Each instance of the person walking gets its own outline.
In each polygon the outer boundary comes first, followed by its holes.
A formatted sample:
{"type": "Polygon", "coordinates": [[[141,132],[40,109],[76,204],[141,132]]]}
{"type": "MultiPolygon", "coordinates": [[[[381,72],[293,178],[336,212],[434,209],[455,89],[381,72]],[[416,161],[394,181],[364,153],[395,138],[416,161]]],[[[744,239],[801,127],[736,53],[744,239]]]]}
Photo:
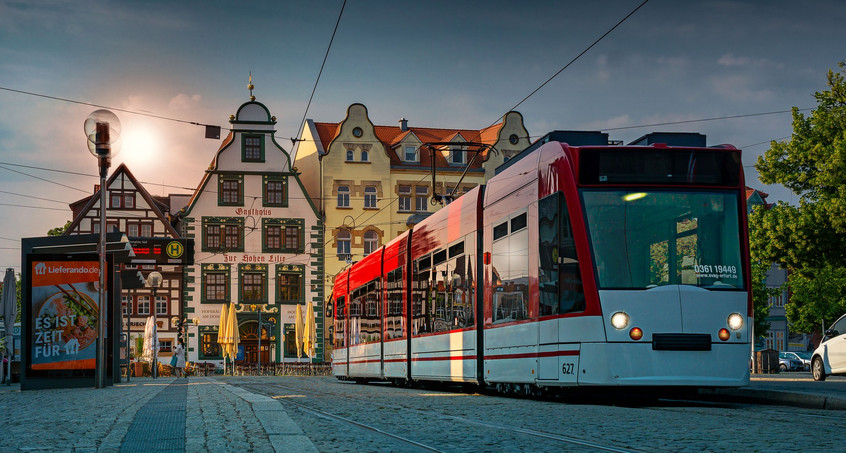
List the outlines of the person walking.
{"type": "Polygon", "coordinates": [[[182,338],[178,338],[178,343],[174,351],[174,355],[176,358],[175,371],[176,377],[183,377],[187,378],[187,375],[185,371],[185,367],[186,363],[184,341],[182,338]]]}

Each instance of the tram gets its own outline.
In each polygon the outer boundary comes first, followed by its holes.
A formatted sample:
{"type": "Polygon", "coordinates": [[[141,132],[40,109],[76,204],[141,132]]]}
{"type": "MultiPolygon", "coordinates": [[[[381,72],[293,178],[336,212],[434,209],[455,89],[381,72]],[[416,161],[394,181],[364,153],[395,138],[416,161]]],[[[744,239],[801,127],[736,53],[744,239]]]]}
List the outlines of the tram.
{"type": "Polygon", "coordinates": [[[744,178],[740,151],[729,144],[716,147],[642,146],[574,146],[552,140],[529,151],[483,185],[473,189],[336,276],[333,292],[334,316],[333,372],[338,379],[391,381],[406,384],[422,381],[466,383],[520,393],[572,386],[633,386],[734,387],[748,385],[752,311],[744,178]]]}

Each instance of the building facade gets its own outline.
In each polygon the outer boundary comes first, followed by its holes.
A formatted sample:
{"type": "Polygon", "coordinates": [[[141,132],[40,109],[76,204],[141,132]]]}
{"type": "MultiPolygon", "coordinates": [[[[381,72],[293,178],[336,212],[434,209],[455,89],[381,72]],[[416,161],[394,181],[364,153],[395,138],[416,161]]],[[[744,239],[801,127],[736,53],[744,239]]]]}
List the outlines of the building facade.
{"type": "MultiPolygon", "coordinates": [[[[222,361],[218,338],[219,317],[223,304],[235,303],[241,344],[237,360],[268,362],[298,361],[294,324],[297,305],[314,304],[315,313],[323,313],[322,223],[287,153],[274,139],[276,119],[264,105],[252,97],[230,116],[231,131],[222,143],[188,205],[180,215],[179,227],[184,236],[195,240],[195,264],[186,270],[185,286],[186,318],[198,320],[198,325],[189,326],[188,360],[206,362],[222,361]]],[[[319,316],[316,321],[319,336],[323,331],[323,319],[319,316]]],[[[323,352],[320,344],[314,360],[321,361],[323,352]]]]}
{"type": "MultiPolygon", "coordinates": [[[[129,326],[129,342],[130,354],[134,357],[140,356],[147,317],[156,315],[161,347],[159,357],[160,362],[167,363],[177,342],[178,326],[172,319],[183,319],[183,266],[147,264],[131,265],[123,265],[122,269],[140,271],[144,277],[154,271],[160,272],[164,280],[154,293],[153,288],[125,289],[121,291],[122,317],[129,326]]],[[[120,164],[106,181],[107,198],[106,215],[107,231],[119,231],[131,238],[181,238],[172,224],[171,211],[185,205],[186,197],[177,195],[162,197],[152,196],[129,170],[125,164],[120,164]]],[[[63,234],[68,235],[100,233],[100,194],[98,186],[93,195],[70,204],[74,219],[63,234]]]]}
{"type": "MultiPolygon", "coordinates": [[[[357,261],[440,208],[441,204],[434,202],[433,195],[453,194],[459,195],[493,177],[495,168],[528,146],[530,142],[521,113],[511,111],[499,123],[482,130],[414,127],[405,119],[400,120],[398,126],[382,126],[373,124],[364,105],[356,103],[349,106],[344,120],[336,123],[306,121],[295,154],[295,165],[302,173],[302,181],[325,222],[325,269],[324,294],[330,295],[335,275],[348,264],[357,261]],[[493,146],[474,157],[476,147],[464,145],[471,141],[493,146]],[[424,144],[435,142],[451,142],[431,148],[424,144]],[[433,162],[438,178],[433,183],[432,174],[433,162]]],[[[332,339],[327,335],[325,343],[328,349],[332,339]]],[[[331,309],[324,314],[331,317],[331,309]]]]}

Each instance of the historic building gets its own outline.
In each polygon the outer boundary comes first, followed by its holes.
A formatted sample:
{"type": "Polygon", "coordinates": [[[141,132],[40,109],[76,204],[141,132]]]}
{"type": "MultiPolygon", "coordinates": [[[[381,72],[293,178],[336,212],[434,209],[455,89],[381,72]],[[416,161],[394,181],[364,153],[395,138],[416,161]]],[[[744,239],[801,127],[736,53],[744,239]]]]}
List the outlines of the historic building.
{"type": "Polygon", "coordinates": [[[484,129],[427,128],[410,125],[408,120],[401,119],[398,126],[373,125],[363,104],[349,105],[345,120],[335,123],[307,121],[300,135],[301,139],[295,152],[295,165],[302,173],[302,180],[316,207],[325,216],[325,294],[330,295],[335,274],[349,263],[357,261],[441,207],[434,199],[433,195],[460,194],[477,185],[485,183],[494,173],[495,168],[528,146],[531,142],[520,113],[512,111],[504,115],[501,122],[484,129]],[[475,147],[462,145],[469,142],[478,142],[493,146],[473,159],[475,147]],[[430,148],[426,143],[451,142],[430,148]],[[437,178],[434,185],[432,179],[433,160],[437,178]]]}
{"type": "MultiPolygon", "coordinates": [[[[172,224],[172,213],[184,206],[187,199],[187,195],[171,195],[167,197],[152,196],[129,170],[125,164],[120,164],[106,182],[107,198],[106,215],[107,231],[119,231],[131,238],[181,238],[172,224]]],[[[143,336],[147,317],[156,315],[161,347],[159,358],[163,362],[168,362],[173,348],[176,344],[178,326],[172,322],[172,317],[183,318],[182,301],[183,266],[147,264],[124,265],[122,269],[140,271],[145,276],[154,271],[160,272],[164,278],[154,297],[152,288],[124,289],[121,294],[122,316],[129,324],[130,350],[133,355],[140,354],[140,340],[143,336]]],[[[63,234],[67,235],[100,233],[100,188],[95,186],[95,194],[70,204],[74,219],[63,234]]]]}
{"type": "MultiPolygon", "coordinates": [[[[189,326],[188,361],[222,361],[218,338],[219,315],[223,304],[235,302],[241,343],[237,360],[272,362],[298,360],[294,325],[296,305],[311,303],[318,314],[323,312],[322,223],[288,154],[274,139],[276,119],[262,103],[255,101],[250,84],[251,98],[230,117],[231,131],[222,143],[188,205],[180,215],[179,229],[186,237],[195,239],[195,264],[186,270],[185,287],[186,317],[199,320],[199,326],[189,326]]],[[[323,336],[323,318],[317,317],[317,335],[323,336]]],[[[318,345],[317,361],[322,360],[322,345],[318,345]]]]}

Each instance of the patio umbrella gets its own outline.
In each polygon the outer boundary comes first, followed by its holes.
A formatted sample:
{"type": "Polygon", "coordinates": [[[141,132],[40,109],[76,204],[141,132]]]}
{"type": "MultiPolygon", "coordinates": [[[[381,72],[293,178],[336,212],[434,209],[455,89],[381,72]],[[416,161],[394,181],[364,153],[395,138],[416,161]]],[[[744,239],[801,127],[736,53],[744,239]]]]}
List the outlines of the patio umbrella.
{"type": "Polygon", "coordinates": [[[218,338],[218,342],[221,348],[221,353],[223,357],[224,363],[224,372],[226,369],[226,356],[228,351],[227,348],[228,342],[226,329],[228,324],[228,319],[227,304],[222,304],[219,322],[218,338]]]}
{"type": "Polygon", "coordinates": [[[306,314],[304,323],[303,342],[303,348],[306,355],[311,359],[315,352],[316,334],[316,322],[314,310],[312,303],[307,303],[306,314]]]}
{"type": "Polygon", "coordinates": [[[149,362],[152,370],[154,366],[158,366],[154,362],[157,356],[157,352],[159,348],[159,343],[155,318],[154,316],[147,317],[145,328],[143,351],[143,356],[145,360],[149,362]]]}
{"type": "Polygon", "coordinates": [[[303,331],[304,327],[303,320],[302,308],[301,304],[296,306],[295,323],[295,339],[297,347],[297,354],[299,359],[302,355],[303,349],[303,331]]]}
{"type": "Polygon", "coordinates": [[[2,296],[0,298],[0,305],[2,305],[2,313],[4,317],[5,330],[6,336],[5,340],[6,350],[6,356],[10,357],[8,364],[8,371],[7,383],[9,383],[11,378],[11,364],[14,353],[13,336],[13,330],[15,321],[17,314],[17,303],[16,280],[13,268],[7,268],[3,282],[2,296]]]}
{"type": "Polygon", "coordinates": [[[238,347],[240,340],[239,330],[236,311],[234,302],[230,306],[228,314],[227,337],[229,341],[228,345],[230,358],[233,364],[233,372],[234,370],[234,362],[238,352],[238,347]]]}

